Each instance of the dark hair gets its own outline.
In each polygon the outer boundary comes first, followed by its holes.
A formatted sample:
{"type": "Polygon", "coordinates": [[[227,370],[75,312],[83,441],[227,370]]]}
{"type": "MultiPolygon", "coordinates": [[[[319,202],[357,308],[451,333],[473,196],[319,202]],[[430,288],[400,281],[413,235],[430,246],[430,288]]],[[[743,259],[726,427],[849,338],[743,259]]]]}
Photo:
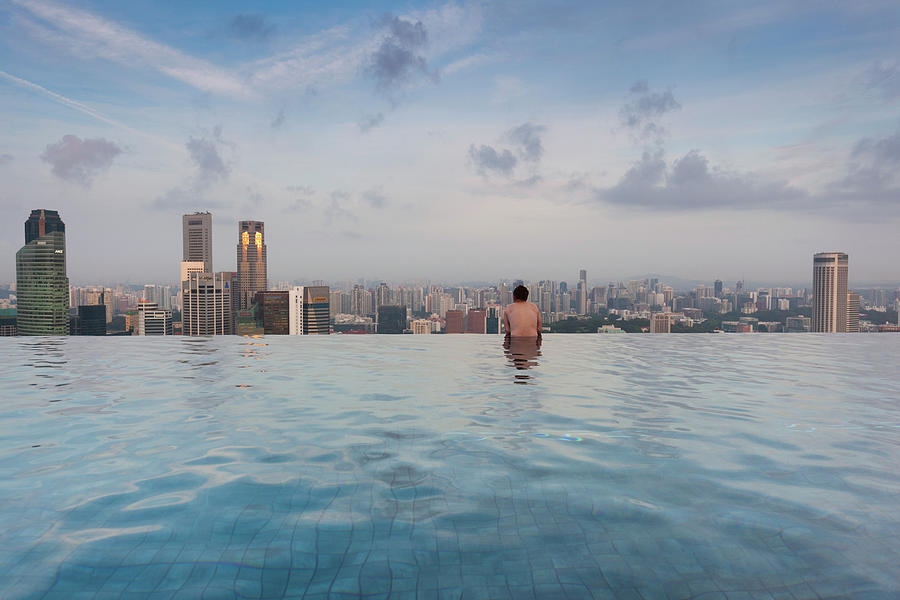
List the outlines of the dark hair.
{"type": "Polygon", "coordinates": [[[513,296],[514,300],[518,300],[525,301],[528,299],[529,291],[524,285],[520,285],[515,288],[513,292],[513,296]]]}

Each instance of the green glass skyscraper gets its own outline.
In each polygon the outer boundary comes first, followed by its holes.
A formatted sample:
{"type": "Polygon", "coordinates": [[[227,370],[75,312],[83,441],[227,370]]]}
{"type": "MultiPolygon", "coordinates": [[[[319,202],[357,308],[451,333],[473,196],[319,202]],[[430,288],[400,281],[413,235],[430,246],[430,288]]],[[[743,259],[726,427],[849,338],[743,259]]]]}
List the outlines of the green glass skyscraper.
{"type": "Polygon", "coordinates": [[[65,226],[56,210],[35,209],[25,223],[25,245],[16,253],[17,291],[17,323],[18,335],[69,335],[69,282],[66,275],[65,226]]]}

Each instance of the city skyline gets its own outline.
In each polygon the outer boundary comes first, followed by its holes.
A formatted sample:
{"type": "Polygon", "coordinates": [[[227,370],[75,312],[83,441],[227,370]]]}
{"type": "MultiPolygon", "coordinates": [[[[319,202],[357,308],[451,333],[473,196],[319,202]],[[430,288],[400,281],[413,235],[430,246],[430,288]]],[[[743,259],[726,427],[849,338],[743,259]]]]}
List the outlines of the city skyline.
{"type": "MultiPolygon", "coordinates": [[[[685,6],[468,2],[303,8],[276,2],[247,15],[239,5],[177,6],[160,21],[156,5],[88,0],[74,4],[7,0],[0,3],[4,34],[0,43],[0,115],[7,126],[0,134],[0,255],[14,251],[19,215],[35,206],[51,206],[67,215],[71,279],[84,282],[102,270],[106,281],[170,281],[167,265],[177,261],[177,234],[170,225],[173,215],[200,210],[215,212],[213,263],[230,265],[234,223],[248,219],[266,221],[270,279],[485,280],[507,276],[564,278],[573,267],[616,280],[652,271],[683,277],[803,282],[808,278],[807,254],[838,249],[855,257],[854,284],[896,281],[900,107],[896,102],[900,21],[894,2],[685,6]]],[[[0,281],[14,279],[14,265],[1,262],[0,281]]]]}

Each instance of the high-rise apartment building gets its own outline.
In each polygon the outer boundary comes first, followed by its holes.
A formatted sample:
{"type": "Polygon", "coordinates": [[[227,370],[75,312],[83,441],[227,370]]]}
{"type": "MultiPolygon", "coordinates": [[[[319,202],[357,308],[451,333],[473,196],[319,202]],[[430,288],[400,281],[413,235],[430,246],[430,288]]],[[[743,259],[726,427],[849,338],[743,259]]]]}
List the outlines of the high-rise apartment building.
{"type": "Polygon", "coordinates": [[[16,253],[17,295],[17,335],[67,335],[69,331],[69,283],[66,273],[65,225],[55,210],[37,209],[32,211],[25,225],[25,245],[16,253]]]}
{"type": "Polygon", "coordinates": [[[232,293],[234,274],[229,272],[211,273],[190,273],[187,279],[182,282],[182,331],[184,336],[204,336],[233,334],[232,293]]]}
{"type": "Polygon", "coordinates": [[[267,287],[267,267],[266,248],[264,236],[264,223],[260,221],[240,221],[238,227],[237,262],[237,291],[240,309],[249,309],[257,292],[265,291],[267,287]]]}
{"type": "Polygon", "coordinates": [[[212,215],[208,212],[198,212],[196,213],[183,215],[183,261],[198,262],[204,263],[203,273],[212,273],[212,215]]]}
{"type": "Polygon", "coordinates": [[[861,299],[860,294],[852,292],[848,292],[847,307],[847,326],[846,331],[849,333],[856,333],[860,332],[859,316],[860,310],[860,303],[861,299]]]}
{"type": "Polygon", "coordinates": [[[289,291],[289,334],[294,335],[326,335],[330,333],[329,319],[330,321],[329,306],[330,295],[328,286],[296,286],[289,291]]]}
{"type": "Polygon", "coordinates": [[[140,336],[173,335],[172,318],[172,314],[170,310],[161,309],[157,302],[143,301],[139,301],[137,308],[137,325],[133,334],[140,336]]]}
{"type": "Polygon", "coordinates": [[[829,252],[814,254],[812,332],[846,332],[848,312],[847,306],[848,294],[848,254],[839,252],[829,252]]]}

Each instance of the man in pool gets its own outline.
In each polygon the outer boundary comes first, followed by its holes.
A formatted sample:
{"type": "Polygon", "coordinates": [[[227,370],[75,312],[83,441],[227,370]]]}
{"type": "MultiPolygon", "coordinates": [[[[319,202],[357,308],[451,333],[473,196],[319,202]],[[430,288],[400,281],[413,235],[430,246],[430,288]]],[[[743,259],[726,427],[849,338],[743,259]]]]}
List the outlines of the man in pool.
{"type": "Polygon", "coordinates": [[[518,285],[513,292],[514,302],[506,307],[503,316],[503,321],[507,337],[541,339],[542,323],[540,313],[536,305],[527,301],[529,291],[524,285],[518,285]]]}

